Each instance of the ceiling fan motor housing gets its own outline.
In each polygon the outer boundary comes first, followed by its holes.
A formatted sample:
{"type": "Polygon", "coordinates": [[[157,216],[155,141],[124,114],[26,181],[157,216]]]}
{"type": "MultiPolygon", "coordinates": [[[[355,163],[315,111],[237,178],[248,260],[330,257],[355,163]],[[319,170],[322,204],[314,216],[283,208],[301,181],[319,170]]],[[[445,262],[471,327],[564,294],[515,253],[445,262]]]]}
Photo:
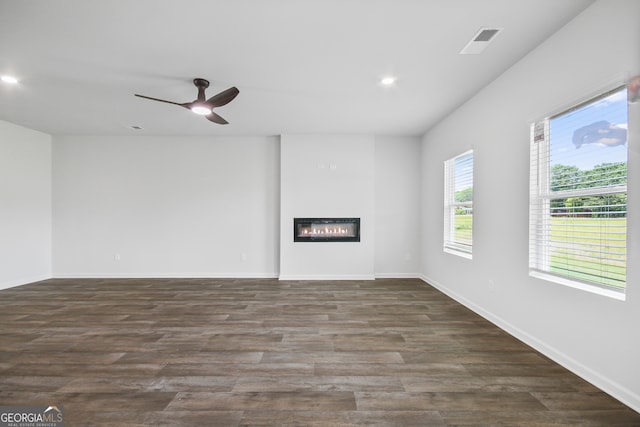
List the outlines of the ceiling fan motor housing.
{"type": "Polygon", "coordinates": [[[208,80],[200,78],[195,78],[193,81],[194,85],[199,88],[208,88],[210,83],[209,82],[208,80]]]}

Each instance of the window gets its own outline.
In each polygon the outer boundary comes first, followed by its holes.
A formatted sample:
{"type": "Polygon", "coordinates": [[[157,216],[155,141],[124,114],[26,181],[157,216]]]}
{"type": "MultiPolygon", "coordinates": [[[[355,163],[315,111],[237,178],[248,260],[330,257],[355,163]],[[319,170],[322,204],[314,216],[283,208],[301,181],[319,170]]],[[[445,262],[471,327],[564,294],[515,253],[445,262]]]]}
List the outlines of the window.
{"type": "Polygon", "coordinates": [[[472,257],[473,196],[473,151],[471,150],[444,162],[445,171],[444,206],[444,251],[470,258],[472,257]]]}
{"type": "Polygon", "coordinates": [[[537,277],[623,299],[626,282],[627,204],[627,90],[622,87],[532,125],[531,140],[529,260],[530,274],[537,277]]]}

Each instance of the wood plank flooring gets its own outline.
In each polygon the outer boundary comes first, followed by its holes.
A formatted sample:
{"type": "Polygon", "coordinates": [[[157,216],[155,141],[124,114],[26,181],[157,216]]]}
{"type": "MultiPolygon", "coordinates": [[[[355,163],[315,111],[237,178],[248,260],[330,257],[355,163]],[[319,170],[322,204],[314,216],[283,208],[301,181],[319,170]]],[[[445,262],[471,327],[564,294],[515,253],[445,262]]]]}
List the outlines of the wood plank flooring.
{"type": "Polygon", "coordinates": [[[54,279],[0,291],[0,405],[63,405],[66,426],[116,426],[361,425],[431,426],[446,425],[565,425],[640,426],[640,415],[416,278],[367,281],[282,281],[267,279],[107,279],[54,279]]]}

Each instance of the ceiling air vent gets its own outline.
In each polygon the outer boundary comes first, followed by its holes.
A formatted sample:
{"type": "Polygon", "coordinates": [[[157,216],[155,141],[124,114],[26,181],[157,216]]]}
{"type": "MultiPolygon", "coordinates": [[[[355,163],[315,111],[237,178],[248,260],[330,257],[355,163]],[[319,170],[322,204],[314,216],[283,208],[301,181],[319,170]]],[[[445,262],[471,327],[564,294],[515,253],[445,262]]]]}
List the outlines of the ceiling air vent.
{"type": "Polygon", "coordinates": [[[480,54],[503,28],[481,28],[471,40],[460,52],[460,54],[480,54]]]}

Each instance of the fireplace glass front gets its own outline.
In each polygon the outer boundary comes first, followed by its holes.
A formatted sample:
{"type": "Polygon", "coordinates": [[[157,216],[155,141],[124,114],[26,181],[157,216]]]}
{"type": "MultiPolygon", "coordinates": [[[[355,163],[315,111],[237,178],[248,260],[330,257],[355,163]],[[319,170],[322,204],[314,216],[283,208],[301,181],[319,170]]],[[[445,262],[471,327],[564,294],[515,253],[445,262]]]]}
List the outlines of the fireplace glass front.
{"type": "Polygon", "coordinates": [[[360,242],[360,218],[294,218],[294,242],[360,242]]]}

